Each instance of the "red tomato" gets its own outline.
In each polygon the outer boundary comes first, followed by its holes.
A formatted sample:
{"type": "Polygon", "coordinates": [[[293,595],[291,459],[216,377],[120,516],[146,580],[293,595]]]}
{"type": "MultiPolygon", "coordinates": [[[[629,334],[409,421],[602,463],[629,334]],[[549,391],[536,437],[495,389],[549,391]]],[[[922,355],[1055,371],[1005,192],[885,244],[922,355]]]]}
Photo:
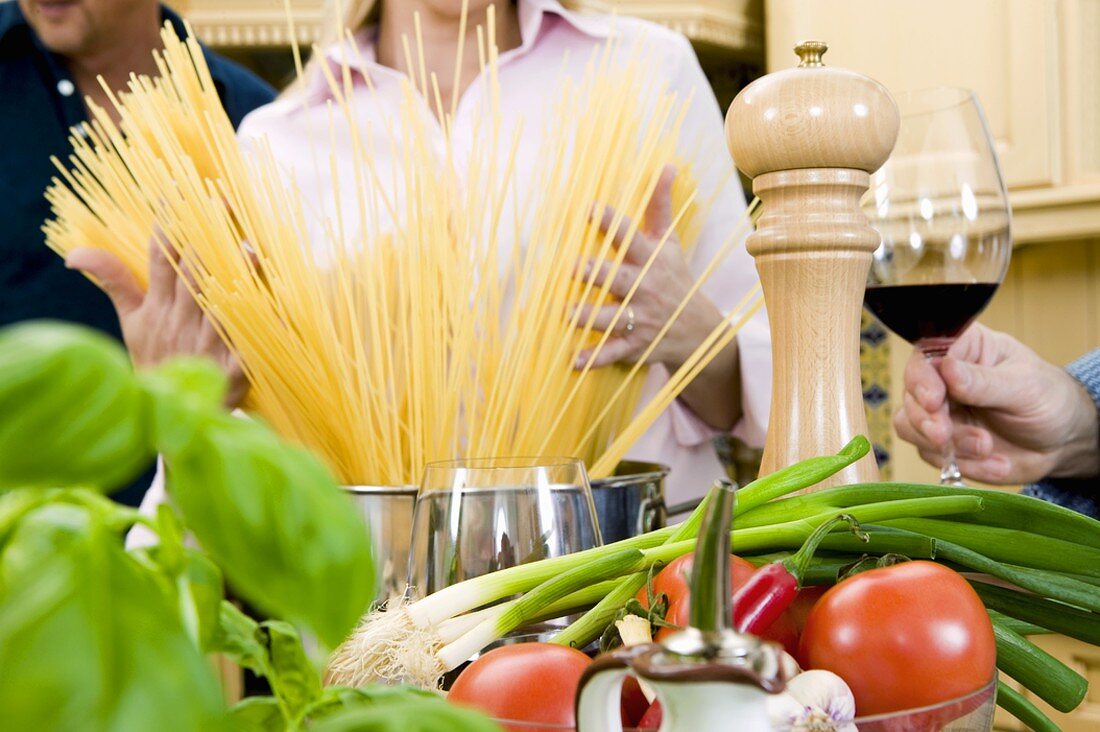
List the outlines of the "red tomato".
{"type": "Polygon", "coordinates": [[[810,613],[817,602],[830,588],[829,586],[808,586],[800,589],[793,603],[784,613],[781,619],[786,619],[795,633],[796,637],[800,637],[804,629],[810,613]]]}
{"type": "Polygon", "coordinates": [[[808,616],[813,606],[826,591],[826,587],[809,586],[800,590],[792,604],[773,623],[760,637],[780,644],[790,654],[794,657],[798,656],[799,641],[808,616]]]}
{"type": "MultiPolygon", "coordinates": [[[[693,567],[693,553],[688,553],[674,560],[660,571],[653,579],[653,591],[655,595],[663,593],[669,598],[670,604],[682,596],[690,594],[689,584],[693,567]]],[[[753,564],[735,555],[730,556],[730,569],[731,591],[735,591],[757,570],[753,564]]],[[[648,607],[647,588],[642,588],[635,596],[643,606],[648,607]]]]}
{"type": "Polygon", "coordinates": [[[991,622],[979,597],[964,579],[954,571],[932,562],[913,561],[861,573],[841,582],[824,594],[811,610],[800,643],[800,657],[808,667],[833,671],[846,681],[855,696],[857,715],[871,715],[941,703],[978,690],[991,680],[995,671],[996,649],[991,622]]]}
{"type": "MultiPolygon", "coordinates": [[[[688,553],[674,560],[662,569],[652,579],[652,591],[654,596],[663,593],[667,596],[670,604],[676,599],[690,592],[689,587],[690,577],[693,565],[693,554],[688,553]]],[[[644,607],[649,608],[648,597],[648,587],[644,587],[636,594],[636,598],[644,607]]]]}
{"type": "MultiPolygon", "coordinates": [[[[670,623],[676,626],[685,627],[690,624],[690,594],[685,594],[670,603],[668,611],[665,618],[666,622],[670,623]]],[[[673,627],[659,627],[654,634],[654,640],[661,643],[667,636],[677,632],[677,628],[673,627]]]]}
{"type": "Polygon", "coordinates": [[[663,714],[660,702],[655,699],[637,725],[637,729],[648,731],[658,730],[663,720],[663,714]]]}
{"type": "Polygon", "coordinates": [[[522,643],[498,647],[479,657],[458,676],[448,694],[448,701],[479,709],[495,719],[572,727],[575,723],[574,699],[581,676],[591,661],[588,656],[578,650],[553,644],[535,643],[522,643]]]}
{"type": "MultiPolygon", "coordinates": [[[[678,626],[687,626],[690,621],[690,594],[688,586],[693,565],[693,554],[687,554],[673,561],[653,578],[653,594],[664,592],[669,599],[669,608],[665,621],[678,626]]],[[[794,605],[769,628],[761,637],[781,644],[792,656],[797,653],[799,636],[808,609],[822,592],[814,588],[807,588],[799,593],[794,605]],[[808,593],[806,599],[799,605],[803,593],[808,593]],[[804,610],[795,610],[803,606],[804,610]]],[[[731,554],[730,563],[731,595],[758,570],[754,564],[731,554]]],[[[660,641],[676,630],[662,626],[655,634],[655,640],[660,641]]],[[[646,592],[644,587],[636,597],[643,606],[648,607],[646,592]]]]}
{"type": "Polygon", "coordinates": [[[637,679],[632,676],[628,676],[623,680],[620,702],[620,711],[623,727],[635,727],[651,705],[642,691],[637,679]]]}

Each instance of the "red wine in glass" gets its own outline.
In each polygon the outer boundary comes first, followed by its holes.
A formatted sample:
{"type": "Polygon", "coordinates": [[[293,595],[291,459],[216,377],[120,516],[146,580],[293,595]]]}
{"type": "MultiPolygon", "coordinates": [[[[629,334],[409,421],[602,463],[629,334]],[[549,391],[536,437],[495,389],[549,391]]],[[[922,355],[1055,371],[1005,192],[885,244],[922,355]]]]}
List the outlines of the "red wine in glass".
{"type": "Polygon", "coordinates": [[[988,304],[998,286],[996,282],[978,282],[974,283],[941,283],[868,286],[865,293],[865,305],[885,326],[930,357],[943,356],[954,341],[988,304]]]}

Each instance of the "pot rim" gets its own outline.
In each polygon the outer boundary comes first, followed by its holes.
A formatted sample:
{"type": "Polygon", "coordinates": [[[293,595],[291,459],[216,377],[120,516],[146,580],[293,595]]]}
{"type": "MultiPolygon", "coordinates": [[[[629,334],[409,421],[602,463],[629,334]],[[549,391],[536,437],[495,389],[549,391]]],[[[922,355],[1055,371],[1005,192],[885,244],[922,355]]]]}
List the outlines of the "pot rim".
{"type": "Polygon", "coordinates": [[[416,497],[419,491],[418,487],[412,486],[387,486],[365,485],[342,485],[341,489],[353,495],[376,495],[407,496],[416,497]]]}
{"type": "Polygon", "coordinates": [[[638,483],[646,481],[663,481],[671,473],[671,468],[661,463],[629,460],[621,461],[615,470],[628,465],[635,470],[629,473],[613,475],[606,478],[596,479],[590,479],[592,489],[613,487],[638,483]]]}

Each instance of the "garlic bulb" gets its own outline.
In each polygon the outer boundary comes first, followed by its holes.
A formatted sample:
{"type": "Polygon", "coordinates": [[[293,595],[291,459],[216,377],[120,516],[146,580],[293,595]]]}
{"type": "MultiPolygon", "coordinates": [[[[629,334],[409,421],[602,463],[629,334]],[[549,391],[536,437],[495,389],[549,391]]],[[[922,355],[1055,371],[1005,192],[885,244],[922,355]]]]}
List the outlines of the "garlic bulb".
{"type": "Polygon", "coordinates": [[[797,661],[790,653],[783,652],[781,656],[781,671],[783,678],[791,680],[803,672],[797,661]]]}
{"type": "Polygon", "coordinates": [[[789,681],[785,692],[770,696],[768,700],[769,715],[774,729],[795,732],[856,732],[856,726],[852,723],[855,716],[855,701],[850,689],[840,677],[828,671],[820,670],[811,670],[799,674],[789,681]]]}

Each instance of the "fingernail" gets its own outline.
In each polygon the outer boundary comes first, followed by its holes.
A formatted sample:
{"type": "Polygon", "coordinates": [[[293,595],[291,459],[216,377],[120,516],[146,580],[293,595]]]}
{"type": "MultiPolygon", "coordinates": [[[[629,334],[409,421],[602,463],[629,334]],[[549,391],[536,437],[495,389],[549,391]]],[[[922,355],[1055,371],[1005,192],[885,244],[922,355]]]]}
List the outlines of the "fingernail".
{"type": "Polygon", "coordinates": [[[934,420],[932,419],[925,419],[920,425],[921,432],[930,438],[937,434],[939,430],[934,420]]]}
{"type": "Polygon", "coordinates": [[[923,385],[917,385],[914,390],[914,394],[918,403],[923,404],[927,401],[928,393],[928,389],[923,385]]]}
{"type": "Polygon", "coordinates": [[[958,446],[959,453],[970,456],[980,457],[982,450],[981,439],[977,437],[968,437],[959,441],[958,446]]]}
{"type": "Polygon", "coordinates": [[[575,360],[574,367],[575,370],[579,370],[583,369],[586,362],[586,359],[583,357],[579,357],[575,360]]]}

